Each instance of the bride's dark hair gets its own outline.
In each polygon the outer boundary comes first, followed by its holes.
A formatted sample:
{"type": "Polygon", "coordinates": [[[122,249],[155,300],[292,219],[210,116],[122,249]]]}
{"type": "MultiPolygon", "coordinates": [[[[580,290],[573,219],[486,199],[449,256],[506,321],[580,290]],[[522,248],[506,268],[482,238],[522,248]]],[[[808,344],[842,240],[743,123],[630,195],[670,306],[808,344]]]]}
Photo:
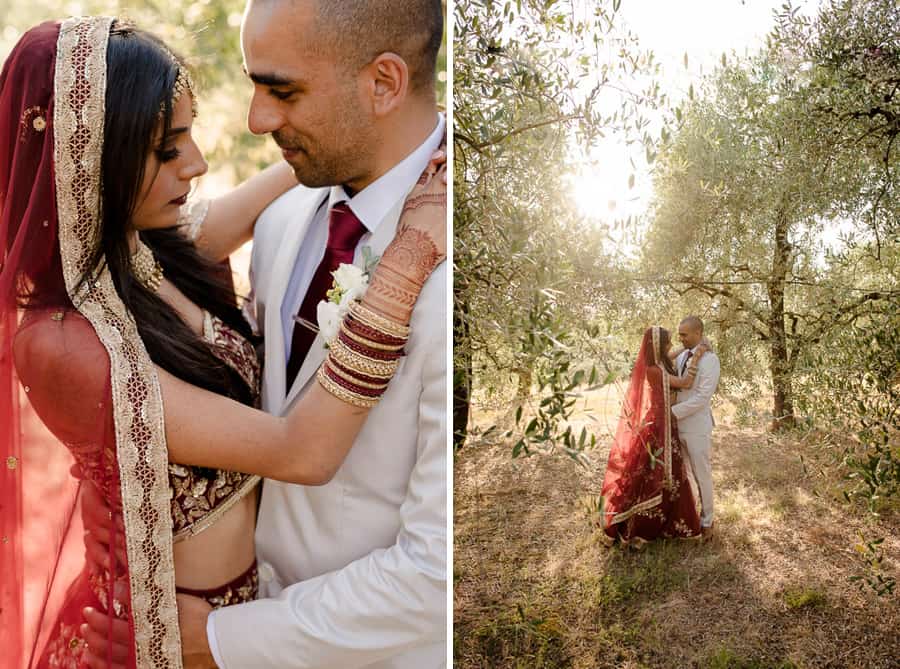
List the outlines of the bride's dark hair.
{"type": "MultiPolygon", "coordinates": [[[[668,346],[671,340],[671,333],[665,328],[660,327],[659,348],[657,352],[657,357],[662,363],[667,372],[672,375],[676,375],[676,371],[672,362],[667,353],[668,346]]],[[[648,368],[654,366],[654,361],[652,358],[652,350],[648,349],[645,362],[648,368]]]]}
{"type": "MultiPolygon", "coordinates": [[[[164,137],[171,127],[173,90],[182,62],[154,35],[123,22],[115,22],[110,32],[107,55],[107,81],[102,170],[102,217],[99,243],[91,274],[99,270],[104,255],[118,293],[135,320],[142,340],[153,362],[184,381],[248,404],[252,402],[252,392],[240,375],[214,355],[207,344],[187,326],[174,308],[134,278],[128,236],[144,177],[146,159],[157,147],[153,146],[161,123],[164,137]]],[[[141,231],[140,236],[162,265],[166,277],[192,302],[216,316],[246,337],[252,337],[250,327],[241,316],[228,271],[200,256],[193,243],[177,228],[141,231]]]]}

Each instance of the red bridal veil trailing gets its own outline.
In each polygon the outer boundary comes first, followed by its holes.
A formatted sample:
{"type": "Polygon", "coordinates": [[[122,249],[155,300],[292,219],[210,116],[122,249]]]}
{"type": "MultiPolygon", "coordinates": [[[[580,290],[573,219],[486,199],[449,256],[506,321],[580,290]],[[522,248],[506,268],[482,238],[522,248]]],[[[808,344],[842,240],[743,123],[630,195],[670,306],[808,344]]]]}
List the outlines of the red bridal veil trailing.
{"type": "MultiPolygon", "coordinates": [[[[7,60],[0,76],[0,449],[0,666],[4,669],[40,667],[84,667],[85,642],[80,633],[84,605],[111,612],[110,620],[127,620],[133,640],[128,667],[181,667],[180,642],[176,613],[166,448],[158,377],[131,318],[118,297],[103,259],[95,265],[100,219],[100,181],[106,87],[106,49],[112,18],[78,18],[41,24],[24,35],[7,60]],[[110,558],[125,549],[126,563],[111,572],[86,560],[82,518],[84,480],[93,482],[112,509],[121,510],[126,531],[110,523],[110,558]]],[[[112,653],[110,644],[91,650],[100,657],[112,653]]]]}
{"type": "Polygon", "coordinates": [[[662,359],[664,353],[660,347],[661,327],[656,326],[646,329],[625,397],[614,441],[612,445],[602,486],[604,529],[609,536],[627,541],[634,537],[649,540],[658,537],[687,537],[699,534],[699,518],[688,480],[676,428],[671,412],[670,375],[662,359]]]}

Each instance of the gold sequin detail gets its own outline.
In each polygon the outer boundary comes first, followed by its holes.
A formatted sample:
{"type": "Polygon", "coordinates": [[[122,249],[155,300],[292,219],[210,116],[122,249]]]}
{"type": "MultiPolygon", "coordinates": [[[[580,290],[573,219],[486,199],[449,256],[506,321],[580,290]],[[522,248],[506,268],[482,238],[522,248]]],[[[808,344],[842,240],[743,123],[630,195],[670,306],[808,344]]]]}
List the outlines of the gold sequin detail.
{"type": "Polygon", "coordinates": [[[31,127],[37,132],[42,132],[46,127],[46,121],[41,114],[45,111],[39,106],[33,106],[24,110],[20,119],[19,141],[24,142],[28,139],[27,131],[29,119],[31,122],[31,127]]]}
{"type": "Polygon", "coordinates": [[[8,457],[6,462],[8,469],[13,470],[17,469],[18,463],[18,459],[13,456],[8,457]]]}
{"type": "Polygon", "coordinates": [[[51,320],[56,321],[61,321],[63,318],[63,312],[57,312],[51,315],[51,320]]]}

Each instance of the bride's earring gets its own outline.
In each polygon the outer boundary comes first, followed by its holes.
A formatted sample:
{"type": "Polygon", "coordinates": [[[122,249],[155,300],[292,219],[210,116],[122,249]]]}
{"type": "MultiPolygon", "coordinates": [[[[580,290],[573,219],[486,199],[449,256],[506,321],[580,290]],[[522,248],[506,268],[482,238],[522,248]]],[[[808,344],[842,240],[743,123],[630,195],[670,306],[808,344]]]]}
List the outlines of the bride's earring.
{"type": "Polygon", "coordinates": [[[159,290],[163,277],[163,270],[161,265],[152,252],[140,239],[137,244],[137,250],[132,256],[131,260],[134,277],[142,284],[151,291],[155,293],[159,290]]]}

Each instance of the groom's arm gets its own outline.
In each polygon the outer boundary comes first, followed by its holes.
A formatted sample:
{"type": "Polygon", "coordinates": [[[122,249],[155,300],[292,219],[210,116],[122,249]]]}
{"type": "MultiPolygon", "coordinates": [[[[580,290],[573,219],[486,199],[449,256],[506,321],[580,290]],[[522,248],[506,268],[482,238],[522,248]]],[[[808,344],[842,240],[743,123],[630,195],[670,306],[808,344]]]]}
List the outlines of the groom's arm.
{"type": "Polygon", "coordinates": [[[285,588],[278,597],[219,609],[210,622],[222,669],[321,669],[330,668],[355,669],[424,645],[444,642],[446,626],[446,464],[446,334],[442,325],[425,344],[433,354],[425,357],[423,373],[423,390],[419,402],[417,458],[400,511],[401,527],[394,545],[386,549],[378,549],[343,568],[285,588]]]}
{"type": "Polygon", "coordinates": [[[683,419],[695,413],[708,406],[712,396],[716,390],[720,374],[720,363],[717,356],[707,353],[700,362],[706,369],[698,370],[698,377],[695,382],[696,390],[694,394],[686,400],[672,406],[672,414],[678,419],[683,419]],[[704,365],[704,360],[709,360],[704,365]]]}

